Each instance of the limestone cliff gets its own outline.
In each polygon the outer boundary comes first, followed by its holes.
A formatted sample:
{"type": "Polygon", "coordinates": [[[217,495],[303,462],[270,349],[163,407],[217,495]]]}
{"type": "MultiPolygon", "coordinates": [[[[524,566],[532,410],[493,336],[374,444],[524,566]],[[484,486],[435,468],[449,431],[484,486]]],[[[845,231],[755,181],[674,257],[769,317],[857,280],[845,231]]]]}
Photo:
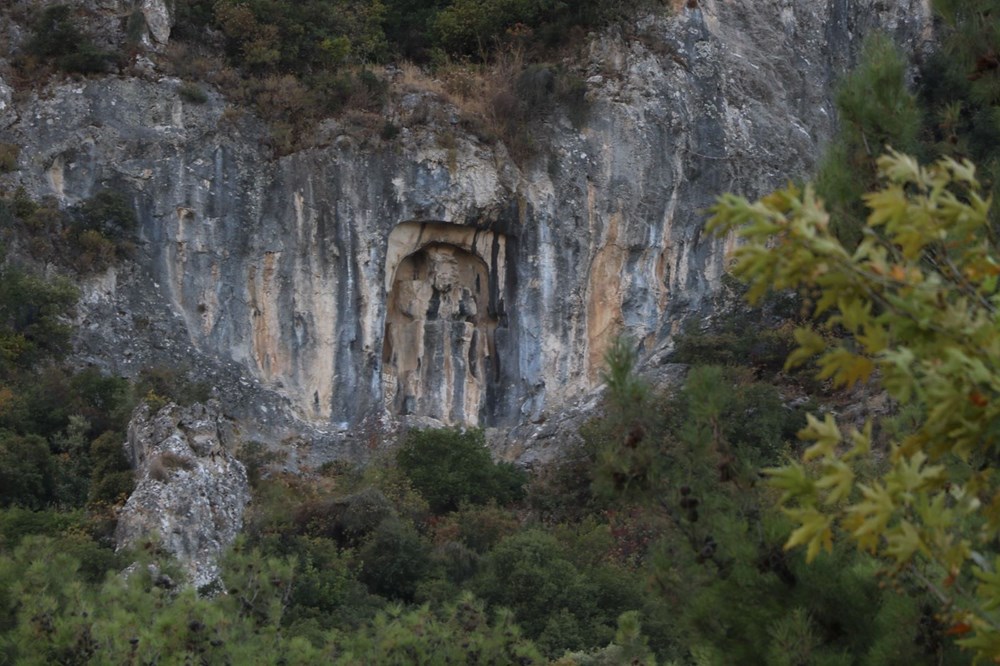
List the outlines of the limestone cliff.
{"type": "MultiPolygon", "coordinates": [[[[188,363],[215,385],[230,412],[259,423],[306,420],[320,439],[375,418],[411,416],[439,422],[505,426],[544,418],[547,412],[580,397],[597,383],[604,349],[620,333],[629,333],[649,351],[668,339],[680,315],[700,309],[723,273],[726,244],[703,234],[705,210],[722,190],[755,195],[812,170],[835,124],[832,86],[853,59],[864,35],[879,26],[915,53],[929,36],[927,0],[867,0],[704,0],[665,17],[644,17],[628,28],[593,35],[584,69],[589,109],[583,121],[559,107],[532,122],[539,155],[516,164],[501,144],[485,144],[455,122],[420,122],[415,114],[434,97],[418,92],[404,93],[389,112],[403,128],[398,138],[363,142],[328,121],[313,148],[274,159],[263,123],[231,109],[216,92],[203,105],[184,101],[177,80],[156,76],[65,81],[16,102],[0,82],[0,140],[22,145],[19,170],[0,181],[70,205],[104,187],[115,187],[131,197],[140,219],[140,252],[136,262],[87,285],[78,355],[126,375],[152,359],[188,363]]],[[[147,2],[156,41],[169,39],[163,3],[147,2]]]]}

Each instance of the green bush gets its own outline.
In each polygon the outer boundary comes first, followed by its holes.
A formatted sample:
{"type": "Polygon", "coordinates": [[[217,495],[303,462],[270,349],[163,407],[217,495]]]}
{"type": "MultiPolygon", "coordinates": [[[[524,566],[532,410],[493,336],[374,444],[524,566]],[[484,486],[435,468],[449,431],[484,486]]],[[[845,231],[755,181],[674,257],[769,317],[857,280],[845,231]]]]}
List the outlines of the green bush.
{"type": "Polygon", "coordinates": [[[503,38],[507,29],[518,23],[529,25],[535,24],[539,16],[539,5],[531,0],[454,0],[437,15],[433,23],[435,41],[450,52],[467,55],[484,55],[495,48],[503,38]]]}
{"type": "Polygon", "coordinates": [[[291,626],[312,621],[325,630],[333,626],[355,625],[373,614],[383,602],[370,595],[357,577],[358,567],[352,560],[349,551],[341,552],[333,540],[314,537],[294,537],[280,555],[287,557],[294,557],[297,561],[293,588],[289,600],[285,623],[291,626]]]}
{"type": "Polygon", "coordinates": [[[535,529],[527,529],[507,538],[482,559],[481,572],[474,580],[472,588],[478,595],[492,604],[511,609],[528,637],[535,639],[549,656],[555,657],[567,650],[587,649],[608,644],[613,639],[616,620],[620,614],[643,605],[640,579],[632,576],[626,570],[601,566],[582,570],[569,558],[565,544],[559,542],[554,535],[535,529]]]}
{"type": "Polygon", "coordinates": [[[35,435],[20,436],[9,433],[0,433],[0,507],[19,506],[34,509],[40,508],[48,504],[55,496],[54,480],[56,464],[50,452],[48,443],[43,439],[35,435]]]}
{"type": "Polygon", "coordinates": [[[59,279],[47,280],[31,275],[12,266],[0,269],[0,368],[14,366],[27,367],[44,358],[59,358],[68,348],[71,329],[65,320],[76,301],[78,292],[68,281],[59,279]]]}
{"type": "Polygon", "coordinates": [[[124,436],[121,432],[108,430],[92,441],[89,450],[91,469],[89,499],[91,503],[98,502],[113,505],[120,505],[132,493],[135,484],[133,472],[123,450],[124,436]]]}
{"type": "Polygon", "coordinates": [[[98,192],[72,209],[73,225],[76,229],[96,231],[105,237],[117,242],[128,239],[134,234],[137,227],[137,217],[131,203],[121,192],[105,189],[98,192]]]}
{"type": "Polygon", "coordinates": [[[466,594],[437,613],[427,607],[423,607],[403,613],[380,613],[373,623],[357,632],[338,637],[339,657],[335,664],[519,664],[525,666],[539,666],[545,662],[534,645],[524,637],[508,612],[498,612],[492,623],[481,602],[466,594]]]}
{"type": "Polygon", "coordinates": [[[859,243],[867,212],[861,197],[877,184],[875,159],[888,147],[911,153],[917,148],[922,119],[916,96],[909,91],[906,84],[907,62],[899,50],[887,36],[877,33],[866,39],[859,65],[840,83],[836,100],[840,121],[840,129],[822,162],[816,181],[817,191],[824,200],[831,215],[832,227],[844,244],[851,248],[859,243]]]}
{"type": "Polygon", "coordinates": [[[440,540],[456,541],[480,554],[486,553],[504,538],[517,532],[521,525],[514,511],[504,509],[493,503],[482,506],[464,504],[456,511],[436,521],[436,538],[440,540]]]}
{"type": "Polygon", "coordinates": [[[85,518],[82,511],[33,510],[22,507],[10,507],[0,511],[0,552],[8,552],[12,550],[27,536],[38,535],[56,537],[70,530],[82,530],[85,523],[85,518]]]}
{"type": "MultiPolygon", "coordinates": [[[[962,663],[942,644],[943,632],[910,601],[900,605],[870,577],[878,562],[850,549],[837,549],[808,568],[802,558],[787,552],[780,546],[788,531],[788,519],[771,508],[772,498],[759,482],[759,464],[772,464],[781,455],[782,443],[801,422],[801,414],[785,409],[775,387],[756,382],[748,369],[701,366],[691,368],[682,391],[672,396],[656,397],[632,373],[631,356],[616,346],[609,355],[607,414],[586,432],[598,454],[592,473],[595,487],[617,505],[607,512],[615,560],[639,569],[661,597],[661,606],[639,593],[621,594],[629,576],[562,554],[581,571],[590,566],[584,579],[601,609],[635,607],[649,631],[649,641],[661,659],[695,659],[696,663],[896,663],[891,651],[898,649],[902,663],[962,663]]],[[[543,557],[522,546],[518,555],[506,554],[499,575],[492,557],[504,550],[505,541],[486,560],[481,595],[488,600],[503,594],[501,578],[521,589],[530,588],[513,569],[561,557],[552,543],[543,557]]],[[[576,621],[530,610],[523,621],[529,636],[551,650],[547,631],[575,636],[586,625],[575,610],[576,621]]],[[[572,535],[561,529],[554,532],[564,553],[605,552],[600,533],[572,535]]],[[[513,590],[511,596],[524,597],[527,593],[513,590]]]]}
{"type": "Polygon", "coordinates": [[[227,38],[229,56],[237,64],[257,73],[289,72],[301,75],[317,70],[339,66],[348,61],[359,62],[378,61],[385,56],[387,49],[381,23],[383,16],[383,4],[350,0],[302,0],[294,3],[271,0],[252,0],[246,1],[222,0],[214,5],[215,20],[227,38]]]}
{"type": "Polygon", "coordinates": [[[431,573],[430,547],[412,526],[395,518],[383,520],[358,552],[362,565],[360,578],[372,593],[393,599],[412,602],[420,582],[431,573]]]}
{"type": "Polygon", "coordinates": [[[383,22],[383,30],[390,45],[402,56],[415,62],[425,62],[429,60],[432,46],[430,31],[434,19],[447,0],[384,0],[385,12],[383,22]]]}
{"type": "Polygon", "coordinates": [[[381,491],[375,488],[367,487],[354,494],[344,497],[323,497],[303,502],[296,510],[290,520],[297,533],[334,540],[342,546],[355,546],[367,538],[384,520],[396,518],[397,513],[393,505],[381,491]]]}
{"type": "Polygon", "coordinates": [[[110,430],[124,432],[135,404],[131,387],[126,379],[104,374],[96,367],[88,367],[70,376],[68,380],[69,388],[72,393],[72,411],[85,418],[90,426],[88,434],[94,438],[110,430]]]}
{"type": "Polygon", "coordinates": [[[18,167],[18,160],[20,153],[20,146],[16,144],[6,143],[0,143],[0,174],[14,172],[18,167]]]}
{"type": "Polygon", "coordinates": [[[611,3],[594,0],[581,0],[572,3],[550,2],[543,0],[453,0],[429,21],[431,38],[434,44],[455,55],[485,57],[502,47],[512,44],[525,44],[538,49],[550,48],[563,44],[575,28],[595,27],[608,22],[622,19],[643,3],[639,0],[627,0],[611,3]]]}
{"type": "MultiPolygon", "coordinates": [[[[693,318],[688,320],[682,330],[674,339],[674,349],[671,361],[693,365],[712,365],[753,367],[770,373],[776,373],[783,369],[785,359],[795,346],[792,322],[781,316],[791,314],[788,307],[776,298],[774,303],[762,308],[743,309],[724,314],[705,327],[693,318]]],[[[789,303],[796,302],[792,297],[786,297],[789,303]]]]}
{"type": "Polygon", "coordinates": [[[36,18],[32,27],[32,36],[27,48],[32,54],[43,57],[57,57],[66,55],[74,52],[87,42],[86,38],[77,28],[71,5],[57,4],[45,8],[36,18]]]}
{"type": "Polygon", "coordinates": [[[71,6],[60,4],[45,8],[35,20],[32,29],[32,36],[28,44],[28,53],[49,60],[64,71],[84,74],[106,72],[116,59],[115,55],[101,50],[95,46],[89,36],[80,31],[77,26],[77,19],[71,6]]]}
{"type": "Polygon", "coordinates": [[[526,474],[509,463],[493,463],[486,445],[482,430],[411,430],[396,455],[397,463],[411,481],[414,487],[427,501],[434,512],[443,513],[457,509],[461,503],[483,504],[495,499],[501,505],[520,499],[523,494],[523,486],[527,478],[526,474]]]}
{"type": "Polygon", "coordinates": [[[208,95],[199,84],[192,82],[183,82],[178,89],[178,95],[185,101],[195,104],[205,104],[209,99],[208,95]]]}
{"type": "Polygon", "coordinates": [[[194,40],[202,36],[206,28],[210,27],[214,21],[214,0],[168,0],[168,4],[174,23],[171,33],[171,39],[194,40]]]}

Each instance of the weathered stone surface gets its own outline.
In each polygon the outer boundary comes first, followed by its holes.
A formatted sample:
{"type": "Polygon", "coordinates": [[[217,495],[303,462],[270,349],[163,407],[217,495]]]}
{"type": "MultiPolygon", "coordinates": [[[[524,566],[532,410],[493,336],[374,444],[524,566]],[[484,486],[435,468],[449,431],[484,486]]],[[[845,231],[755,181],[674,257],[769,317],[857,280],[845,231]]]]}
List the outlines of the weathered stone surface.
{"type": "Polygon", "coordinates": [[[116,534],[118,548],[133,546],[152,534],[158,534],[165,549],[176,557],[188,575],[190,583],[199,587],[212,582],[218,577],[218,558],[235,539],[241,528],[244,509],[251,496],[245,467],[229,451],[230,427],[221,414],[219,403],[212,401],[205,405],[196,404],[188,408],[167,405],[154,414],[145,403],[136,410],[129,425],[125,452],[136,471],[137,486],[120,513],[116,534]]]}
{"type": "Polygon", "coordinates": [[[0,76],[0,128],[8,127],[17,119],[13,107],[13,92],[9,85],[0,76]]]}
{"type": "Polygon", "coordinates": [[[512,350],[497,346],[497,330],[499,326],[502,340],[509,340],[506,304],[512,299],[506,288],[506,240],[502,235],[457,225],[404,223],[391,230],[385,268],[388,298],[382,357],[383,395],[387,411],[394,416],[427,416],[441,423],[478,425],[481,416],[493,402],[489,393],[500,386],[501,359],[507,358],[512,350]]]}
{"type": "MultiPolygon", "coordinates": [[[[619,333],[629,333],[648,353],[667,341],[681,317],[705,308],[723,272],[727,243],[703,234],[706,207],[726,189],[753,196],[811,171],[835,125],[832,89],[871,30],[883,26],[910,52],[921,50],[930,24],[927,0],[766,0],[758,2],[703,1],[670,17],[646,17],[630,27],[628,40],[616,29],[594,36],[580,76],[587,84],[585,115],[558,106],[532,122],[539,155],[516,164],[501,145],[487,145],[448,120],[407,121],[394,142],[360,141],[327,122],[317,136],[320,146],[274,160],[261,122],[226,111],[226,102],[214,92],[206,104],[189,104],[178,95],[179,80],[98,79],[57,85],[18,106],[19,120],[0,133],[0,140],[18,142],[31,157],[30,166],[3,182],[71,204],[106,186],[129,192],[140,219],[140,256],[136,265],[88,286],[77,353],[125,375],[152,361],[190,364],[225,395],[228,411],[266,430],[306,421],[323,456],[363,454],[363,437],[342,441],[338,433],[405,413],[435,421],[506,427],[547,418],[554,408],[580,400],[596,386],[604,350],[619,333]],[[430,319],[433,299],[452,314],[446,321],[430,319]],[[456,267],[444,282],[436,264],[456,267]]],[[[387,112],[411,120],[433,95],[411,93],[387,112]]]]}
{"type": "Polygon", "coordinates": [[[150,38],[157,44],[166,44],[169,39],[172,26],[172,18],[169,10],[164,0],[143,0],[140,6],[144,16],[150,38]]]}

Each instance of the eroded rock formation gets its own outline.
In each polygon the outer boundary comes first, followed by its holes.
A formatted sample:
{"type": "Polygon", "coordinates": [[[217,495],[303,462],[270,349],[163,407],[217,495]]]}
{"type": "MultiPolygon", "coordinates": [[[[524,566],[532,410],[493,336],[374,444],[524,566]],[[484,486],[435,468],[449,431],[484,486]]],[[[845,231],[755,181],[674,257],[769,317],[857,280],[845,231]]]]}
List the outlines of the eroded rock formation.
{"type": "Polygon", "coordinates": [[[888,3],[838,0],[703,1],[665,17],[645,17],[628,28],[594,35],[580,73],[588,102],[585,114],[555,105],[531,123],[538,154],[515,164],[501,143],[489,144],[462,130],[457,112],[429,91],[400,90],[387,115],[402,130],[391,142],[359,138],[330,120],[317,131],[313,148],[275,159],[267,146],[267,129],[250,115],[233,113],[214,91],[203,105],[184,101],[177,80],[110,78],[53,84],[42,94],[8,104],[17,113],[0,138],[23,147],[19,172],[0,178],[0,184],[72,204],[107,186],[128,192],[140,217],[140,253],[136,264],[88,286],[77,353],[124,375],[151,361],[188,364],[217,386],[233,413],[253,422],[292,414],[320,428],[350,430],[367,419],[412,414],[445,422],[505,426],[544,419],[552,409],[583,396],[598,381],[603,352],[618,333],[628,333],[648,350],[668,339],[681,315],[699,310],[716,287],[724,267],[726,243],[703,234],[705,211],[722,190],[754,196],[812,170],[835,123],[831,91],[869,31],[881,27],[912,52],[929,36],[927,0],[888,3]],[[272,391],[266,395],[249,391],[252,383],[272,391]]]}
{"type": "Polygon", "coordinates": [[[158,535],[164,549],[174,556],[187,573],[189,582],[199,588],[215,581],[219,574],[218,559],[235,539],[241,528],[244,510],[250,498],[250,489],[244,465],[234,458],[229,448],[231,442],[230,427],[221,414],[219,404],[213,401],[206,405],[196,404],[185,409],[171,403],[154,413],[145,403],[138,408],[130,421],[125,451],[136,471],[137,485],[119,515],[115,539],[119,548],[135,546],[150,535],[158,535]]]}

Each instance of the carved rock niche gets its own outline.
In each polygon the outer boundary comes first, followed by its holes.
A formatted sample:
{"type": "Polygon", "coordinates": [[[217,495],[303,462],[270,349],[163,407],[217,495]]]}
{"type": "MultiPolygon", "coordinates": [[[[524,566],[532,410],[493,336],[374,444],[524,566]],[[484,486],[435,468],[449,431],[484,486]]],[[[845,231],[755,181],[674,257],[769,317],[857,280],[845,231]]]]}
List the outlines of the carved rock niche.
{"type": "Polygon", "coordinates": [[[385,406],[392,415],[430,417],[448,425],[475,426],[488,419],[489,404],[498,387],[499,365],[495,335],[498,326],[504,326],[504,282],[506,243],[501,235],[468,227],[438,223],[405,222],[396,227],[390,235],[386,269],[387,311],[383,346],[382,371],[385,406]]]}

